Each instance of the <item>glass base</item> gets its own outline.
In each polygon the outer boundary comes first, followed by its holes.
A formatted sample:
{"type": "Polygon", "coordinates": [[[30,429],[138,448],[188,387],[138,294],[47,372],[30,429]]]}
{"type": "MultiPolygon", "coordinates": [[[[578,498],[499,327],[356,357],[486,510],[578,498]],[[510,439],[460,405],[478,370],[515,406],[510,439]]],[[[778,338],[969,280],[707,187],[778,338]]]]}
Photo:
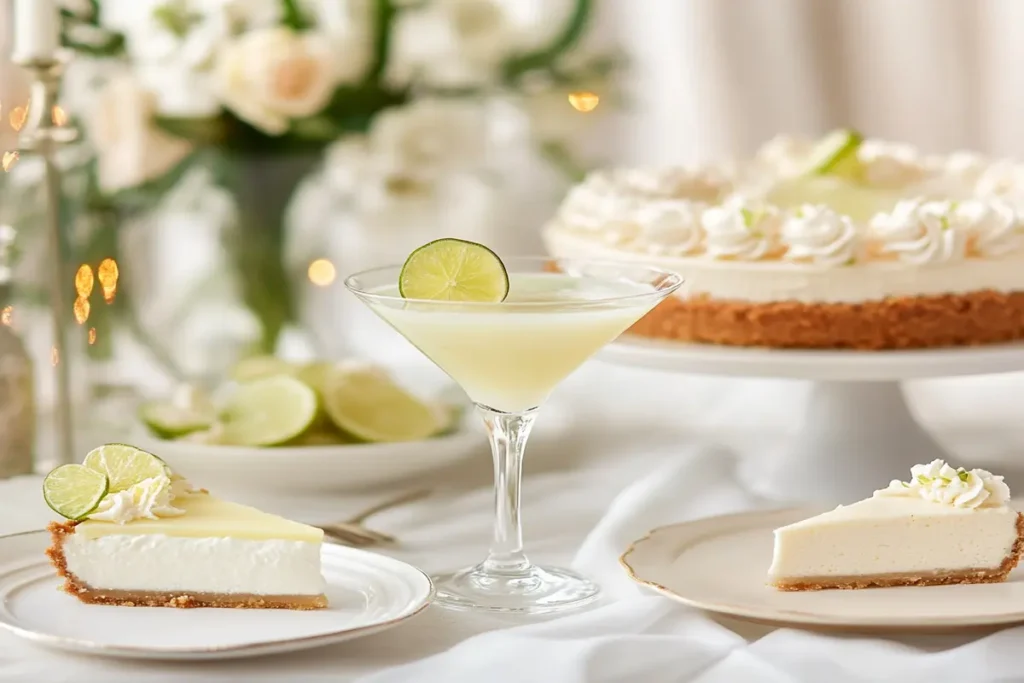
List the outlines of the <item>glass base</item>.
{"type": "Polygon", "coordinates": [[[468,569],[432,577],[436,590],[435,603],[447,608],[462,610],[477,610],[506,613],[543,614],[575,609],[591,603],[599,597],[600,589],[598,585],[577,573],[562,568],[531,566],[522,572],[511,574],[488,571],[481,564],[468,569]]]}

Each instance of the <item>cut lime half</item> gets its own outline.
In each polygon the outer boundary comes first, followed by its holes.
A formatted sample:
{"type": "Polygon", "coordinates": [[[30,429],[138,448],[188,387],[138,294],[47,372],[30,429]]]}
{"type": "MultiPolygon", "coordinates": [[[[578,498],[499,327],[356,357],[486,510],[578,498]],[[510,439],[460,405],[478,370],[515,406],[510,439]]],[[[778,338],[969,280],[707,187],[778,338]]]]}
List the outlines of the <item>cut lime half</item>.
{"type": "Polygon", "coordinates": [[[230,376],[234,381],[242,383],[284,374],[292,374],[296,371],[294,365],[289,362],[274,356],[261,355],[248,357],[241,360],[231,369],[230,376]]]}
{"type": "Polygon", "coordinates": [[[216,412],[212,410],[204,410],[196,408],[184,408],[170,401],[150,401],[142,405],[139,410],[139,419],[157,436],[167,439],[172,439],[198,431],[209,429],[216,420],[216,412]]]}
{"type": "Polygon", "coordinates": [[[403,266],[399,278],[399,292],[403,298],[448,301],[496,303],[504,300],[509,290],[509,279],[507,271],[500,258],[489,248],[477,243],[451,238],[433,241],[413,251],[403,266]]]}
{"type": "Polygon", "coordinates": [[[81,520],[96,509],[109,490],[109,482],[107,476],[83,465],[68,464],[57,467],[46,476],[42,485],[44,501],[56,513],[70,520],[81,520]]]}
{"type": "Polygon", "coordinates": [[[362,441],[375,442],[394,442],[420,440],[434,435],[446,426],[451,418],[448,413],[439,411],[433,404],[425,402],[407,392],[377,368],[336,368],[329,377],[324,392],[324,406],[329,417],[340,430],[362,441]]]}
{"type": "Polygon", "coordinates": [[[858,151],[863,141],[863,135],[853,130],[844,129],[834,131],[823,138],[816,144],[807,161],[807,175],[827,175],[843,177],[850,180],[859,181],[861,177],[862,166],[858,158],[858,151]]]}
{"type": "Polygon", "coordinates": [[[300,380],[288,375],[278,375],[241,384],[229,400],[221,416],[222,426],[219,442],[223,444],[246,446],[272,446],[286,442],[302,434],[314,421],[317,415],[318,403],[316,392],[300,380]]]}
{"type": "Polygon", "coordinates": [[[89,452],[83,462],[84,466],[109,478],[109,492],[116,493],[125,490],[150,478],[171,475],[170,470],[161,458],[130,445],[114,443],[98,447],[89,452]]]}

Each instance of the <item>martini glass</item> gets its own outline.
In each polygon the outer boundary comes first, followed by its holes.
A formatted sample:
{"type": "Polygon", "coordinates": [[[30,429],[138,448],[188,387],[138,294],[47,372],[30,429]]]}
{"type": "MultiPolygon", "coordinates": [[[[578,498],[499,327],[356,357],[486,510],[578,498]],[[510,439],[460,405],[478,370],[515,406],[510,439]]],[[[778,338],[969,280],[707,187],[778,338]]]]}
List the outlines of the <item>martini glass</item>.
{"type": "Polygon", "coordinates": [[[612,341],[683,283],[678,274],[636,264],[545,258],[513,258],[505,261],[510,283],[509,295],[502,303],[492,303],[405,299],[397,293],[401,266],[378,268],[348,277],[345,286],[459,384],[474,403],[485,424],[493,453],[495,478],[495,519],[488,558],[473,567],[434,577],[437,602],[450,608],[522,613],[549,613],[582,606],[596,599],[600,589],[593,581],[567,569],[532,564],[523,551],[520,509],[521,472],[525,446],[540,407],[556,385],[607,343],[612,341]]]}

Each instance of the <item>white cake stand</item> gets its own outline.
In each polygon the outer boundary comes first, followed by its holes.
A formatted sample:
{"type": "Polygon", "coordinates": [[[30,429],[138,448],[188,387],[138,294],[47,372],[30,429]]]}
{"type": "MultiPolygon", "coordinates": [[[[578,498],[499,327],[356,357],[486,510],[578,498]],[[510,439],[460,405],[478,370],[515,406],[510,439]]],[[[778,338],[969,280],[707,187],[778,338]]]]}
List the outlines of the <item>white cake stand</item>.
{"type": "Polygon", "coordinates": [[[806,407],[803,429],[783,455],[775,461],[766,480],[757,481],[759,491],[784,500],[838,503],[852,502],[896,478],[905,479],[911,466],[938,458],[949,459],[940,445],[920,426],[907,405],[900,382],[912,379],[991,374],[1024,370],[1024,344],[970,348],[880,352],[779,350],[688,344],[625,337],[603,350],[598,357],[610,363],[682,373],[810,380],[813,384],[806,407]]]}

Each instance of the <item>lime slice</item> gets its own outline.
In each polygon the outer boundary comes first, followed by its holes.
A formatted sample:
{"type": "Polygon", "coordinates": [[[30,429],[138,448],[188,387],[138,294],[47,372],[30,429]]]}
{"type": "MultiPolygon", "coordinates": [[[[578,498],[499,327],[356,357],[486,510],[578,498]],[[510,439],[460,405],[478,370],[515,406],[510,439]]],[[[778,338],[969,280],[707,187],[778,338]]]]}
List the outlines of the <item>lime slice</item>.
{"type": "Polygon", "coordinates": [[[237,382],[243,383],[274,376],[295,373],[295,367],[289,362],[274,356],[252,356],[241,360],[230,371],[231,378],[237,382]]]}
{"type": "Polygon", "coordinates": [[[816,144],[807,161],[807,174],[812,175],[827,175],[843,177],[853,180],[859,180],[861,176],[861,165],[857,153],[864,137],[856,131],[845,129],[834,131],[823,138],[816,144]]]}
{"type": "Polygon", "coordinates": [[[96,472],[105,474],[109,482],[109,492],[115,493],[125,490],[150,478],[162,476],[170,477],[171,472],[167,465],[157,456],[132,446],[123,444],[107,444],[91,450],[83,462],[84,466],[96,472]]]}
{"type": "Polygon", "coordinates": [[[301,381],[311,388],[318,392],[322,392],[326,377],[334,367],[334,363],[325,361],[317,361],[304,364],[295,372],[295,376],[301,381]]]}
{"type": "Polygon", "coordinates": [[[209,429],[216,420],[216,412],[212,410],[206,411],[200,409],[184,408],[169,401],[152,401],[143,404],[139,411],[139,418],[156,436],[167,439],[172,439],[198,431],[209,429]]]}
{"type": "Polygon", "coordinates": [[[302,434],[313,422],[317,415],[318,403],[316,392],[301,381],[288,375],[278,375],[242,384],[229,400],[221,416],[223,430],[219,441],[223,444],[250,446],[271,446],[286,442],[302,434]]]}
{"type": "Polygon", "coordinates": [[[340,368],[334,370],[328,378],[324,393],[324,406],[329,417],[340,430],[363,441],[376,442],[393,442],[425,439],[435,434],[448,423],[433,405],[423,401],[405,391],[377,368],[368,367],[340,368]]]}
{"type": "Polygon", "coordinates": [[[483,245],[458,239],[447,238],[431,242],[413,251],[403,266],[399,278],[399,292],[403,298],[417,299],[494,303],[503,301],[509,292],[509,277],[504,265],[495,253],[483,245]]]}
{"type": "Polygon", "coordinates": [[[81,520],[96,509],[109,490],[109,482],[106,475],[82,465],[68,464],[57,467],[46,476],[43,482],[43,497],[47,505],[58,514],[70,520],[81,520]]]}

